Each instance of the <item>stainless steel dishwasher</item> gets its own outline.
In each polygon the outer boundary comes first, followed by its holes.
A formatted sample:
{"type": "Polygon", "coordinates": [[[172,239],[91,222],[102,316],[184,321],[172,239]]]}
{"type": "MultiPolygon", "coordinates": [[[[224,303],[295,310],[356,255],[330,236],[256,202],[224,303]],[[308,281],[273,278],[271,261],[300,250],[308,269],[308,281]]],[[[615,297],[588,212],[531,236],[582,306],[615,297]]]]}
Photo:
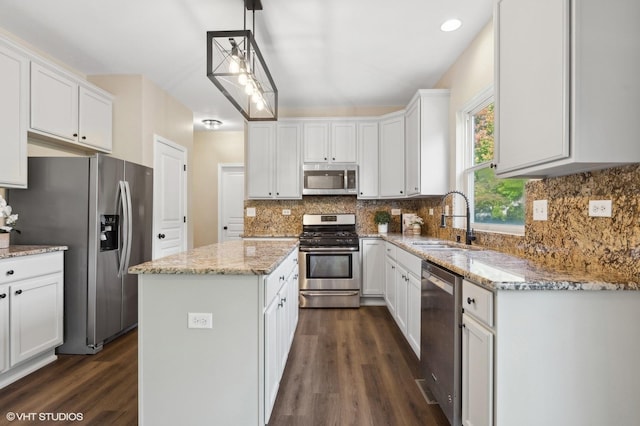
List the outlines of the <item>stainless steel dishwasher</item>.
{"type": "Polygon", "coordinates": [[[451,425],[457,426],[461,424],[461,403],[460,398],[461,376],[461,331],[459,326],[461,322],[461,277],[449,271],[428,262],[422,262],[421,296],[421,370],[426,383],[451,425]]]}

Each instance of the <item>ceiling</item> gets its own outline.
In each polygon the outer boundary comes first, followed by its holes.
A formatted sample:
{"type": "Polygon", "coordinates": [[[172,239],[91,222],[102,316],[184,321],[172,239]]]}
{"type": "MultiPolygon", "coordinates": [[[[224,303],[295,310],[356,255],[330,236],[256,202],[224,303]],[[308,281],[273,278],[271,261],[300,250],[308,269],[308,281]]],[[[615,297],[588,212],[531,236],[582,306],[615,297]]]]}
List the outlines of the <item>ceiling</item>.
{"type": "MultiPolygon", "coordinates": [[[[256,39],[279,91],[279,108],[287,110],[405,106],[417,89],[431,88],[491,18],[493,0],[262,0],[264,9],[255,13],[255,31],[256,39]],[[463,26],[450,34],[439,30],[441,23],[452,17],[462,19],[463,26]]],[[[142,74],[194,111],[194,127],[199,130],[201,119],[211,118],[223,121],[222,131],[242,129],[242,117],[206,77],[206,31],[243,29],[243,0],[0,0],[0,27],[85,74],[142,74]]],[[[250,29],[251,15],[247,14],[250,29]]]]}

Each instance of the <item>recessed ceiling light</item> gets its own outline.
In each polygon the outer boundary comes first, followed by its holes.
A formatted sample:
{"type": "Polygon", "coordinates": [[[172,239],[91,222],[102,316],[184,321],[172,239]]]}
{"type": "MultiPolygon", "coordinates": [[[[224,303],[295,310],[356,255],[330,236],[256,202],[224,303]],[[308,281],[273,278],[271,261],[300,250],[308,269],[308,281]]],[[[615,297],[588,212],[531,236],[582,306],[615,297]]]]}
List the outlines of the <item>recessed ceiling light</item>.
{"type": "Polygon", "coordinates": [[[218,120],[212,119],[205,119],[201,121],[207,129],[219,129],[222,124],[222,122],[218,120]]]}
{"type": "Polygon", "coordinates": [[[440,27],[441,31],[448,32],[454,31],[458,29],[462,26],[462,22],[458,19],[450,19],[446,21],[440,27]]]}

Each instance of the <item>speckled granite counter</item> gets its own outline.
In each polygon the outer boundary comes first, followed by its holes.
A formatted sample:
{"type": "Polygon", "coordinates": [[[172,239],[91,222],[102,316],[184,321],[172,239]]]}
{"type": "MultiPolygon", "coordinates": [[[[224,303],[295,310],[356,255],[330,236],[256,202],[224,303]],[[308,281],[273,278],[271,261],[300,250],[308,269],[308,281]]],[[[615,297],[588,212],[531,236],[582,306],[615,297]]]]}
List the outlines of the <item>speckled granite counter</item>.
{"type": "Polygon", "coordinates": [[[135,274],[203,274],[226,275],[265,275],[271,273],[298,245],[298,239],[277,240],[261,239],[253,240],[229,241],[205,246],[131,267],[128,272],[135,274]]]}
{"type": "Polygon", "coordinates": [[[534,262],[475,246],[467,246],[446,241],[447,244],[455,244],[464,250],[446,250],[430,249],[425,245],[417,245],[413,242],[426,241],[441,241],[436,239],[412,235],[394,234],[387,234],[380,237],[422,258],[444,267],[466,278],[491,290],[640,290],[640,276],[635,281],[626,276],[609,274],[597,274],[552,266],[541,265],[534,262]]]}
{"type": "Polygon", "coordinates": [[[38,245],[37,245],[10,245],[9,248],[4,249],[0,249],[0,260],[10,258],[33,255],[46,253],[59,251],[63,251],[68,250],[67,246],[38,245]]]}

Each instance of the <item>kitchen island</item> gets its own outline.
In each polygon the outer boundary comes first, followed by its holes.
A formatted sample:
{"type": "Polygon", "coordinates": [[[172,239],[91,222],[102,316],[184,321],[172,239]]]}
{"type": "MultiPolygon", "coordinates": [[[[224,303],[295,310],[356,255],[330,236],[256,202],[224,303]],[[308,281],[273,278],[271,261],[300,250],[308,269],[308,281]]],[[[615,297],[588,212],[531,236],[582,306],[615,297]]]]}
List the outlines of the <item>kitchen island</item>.
{"type": "Polygon", "coordinates": [[[139,424],[144,425],[173,425],[178,424],[201,425],[264,425],[268,421],[297,321],[297,239],[277,240],[230,241],[203,247],[131,267],[128,271],[139,275],[139,424]]]}
{"type": "Polygon", "coordinates": [[[640,417],[640,406],[636,403],[640,390],[640,368],[636,365],[640,355],[640,283],[637,277],[632,277],[540,264],[476,246],[468,246],[426,237],[390,234],[381,236],[387,243],[463,277],[462,284],[456,291],[461,311],[462,347],[462,425],[523,426],[551,425],[574,426],[588,426],[637,424],[640,417]]]}

